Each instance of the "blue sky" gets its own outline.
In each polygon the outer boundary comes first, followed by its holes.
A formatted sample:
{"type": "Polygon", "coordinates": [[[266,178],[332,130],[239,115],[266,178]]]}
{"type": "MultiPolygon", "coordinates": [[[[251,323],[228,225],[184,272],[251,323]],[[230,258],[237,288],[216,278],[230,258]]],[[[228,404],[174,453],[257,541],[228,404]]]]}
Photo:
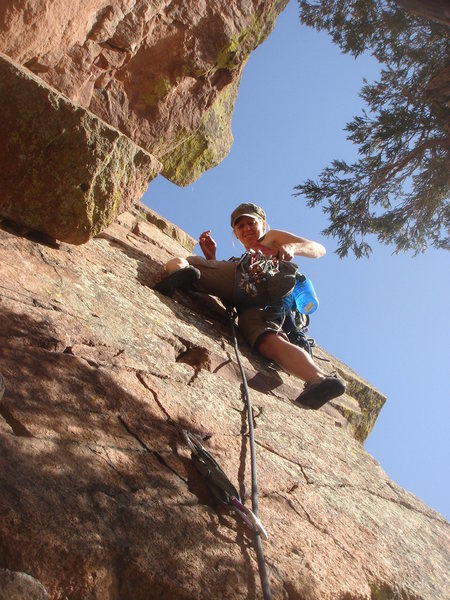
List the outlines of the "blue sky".
{"type": "Polygon", "coordinates": [[[299,266],[313,281],[320,300],[319,310],[311,317],[310,336],[384,393],[388,399],[365,447],[381,464],[391,478],[448,518],[450,511],[448,476],[449,442],[448,374],[450,329],[448,315],[450,291],[448,253],[429,250],[424,256],[395,255],[392,248],[373,243],[373,254],[369,260],[336,257],[336,241],[321,235],[328,222],[320,208],[308,209],[304,200],[293,196],[293,187],[308,178],[315,178],[332,159],[341,158],[352,161],[357,149],[345,138],[344,125],[363,108],[358,94],[364,77],[372,81],[378,74],[377,62],[368,56],[355,59],[341,53],[326,34],[301,26],[297,16],[297,3],[291,2],[278,20],[273,33],[251,56],[245,68],[232,122],[234,141],[230,154],[219,166],[203,174],[197,182],[182,189],[159,177],[151,183],[142,201],[197,239],[202,230],[211,229],[218,246],[218,259],[241,254],[240,243],[232,241],[228,215],[239,202],[252,201],[265,208],[270,226],[323,242],[328,254],[319,260],[297,259],[299,266]]]}

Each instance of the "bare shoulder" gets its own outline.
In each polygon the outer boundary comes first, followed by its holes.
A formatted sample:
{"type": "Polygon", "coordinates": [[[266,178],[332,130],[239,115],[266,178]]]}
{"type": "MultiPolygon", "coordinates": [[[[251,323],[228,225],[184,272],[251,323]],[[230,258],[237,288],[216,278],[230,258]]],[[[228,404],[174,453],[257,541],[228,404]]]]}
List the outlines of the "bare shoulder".
{"type": "Polygon", "coordinates": [[[303,238],[286,231],[273,229],[275,230],[269,230],[264,237],[264,243],[268,245],[279,246],[288,243],[302,242],[306,238],[303,238]]]}

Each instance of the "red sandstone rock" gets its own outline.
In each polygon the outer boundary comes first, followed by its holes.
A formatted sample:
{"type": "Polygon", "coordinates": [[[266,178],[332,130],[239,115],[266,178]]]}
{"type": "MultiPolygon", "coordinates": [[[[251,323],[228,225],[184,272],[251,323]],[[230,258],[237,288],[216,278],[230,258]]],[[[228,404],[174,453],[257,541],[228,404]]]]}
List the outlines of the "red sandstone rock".
{"type": "MultiPolygon", "coordinates": [[[[0,370],[6,382],[0,409],[0,568],[30,575],[46,588],[51,599],[95,600],[262,598],[250,532],[225,509],[215,505],[193,464],[180,432],[182,428],[199,433],[249,505],[250,473],[244,410],[228,326],[217,304],[182,295],[170,300],[149,288],[159,279],[165,259],[189,252],[149,221],[136,229],[138,214],[124,216],[99,237],[78,248],[63,243],[58,250],[0,229],[0,370]]],[[[431,600],[444,597],[448,559],[448,526],[442,517],[390,480],[379,465],[332,414],[304,410],[293,405],[288,392],[299,383],[258,359],[241,343],[246,372],[262,378],[251,390],[254,407],[260,496],[260,514],[271,538],[263,544],[274,598],[316,600],[397,598],[431,600]]],[[[337,363],[350,385],[363,418],[373,419],[363,395],[376,393],[344,365],[337,363]]]]}
{"type": "Polygon", "coordinates": [[[184,185],[198,178],[203,171],[219,163],[229,151],[232,141],[230,123],[242,69],[249,54],[268,34],[288,0],[249,0],[233,4],[220,0],[213,3],[174,1],[120,0],[110,5],[103,0],[80,2],[30,0],[25,7],[21,0],[7,0],[0,5],[0,58],[0,105],[2,116],[0,132],[4,150],[0,160],[0,214],[23,229],[37,230],[50,238],[77,244],[82,243],[105,228],[122,212],[141,197],[150,181],[160,172],[176,183],[184,185]]]}
{"type": "Polygon", "coordinates": [[[183,185],[195,179],[206,169],[220,162],[228,153],[232,140],[230,127],[232,111],[243,66],[249,54],[270,32],[278,15],[287,4],[287,0],[193,1],[187,3],[183,0],[116,0],[112,3],[99,0],[69,2],[65,0],[29,0],[25,11],[20,0],[5,0],[0,7],[0,50],[30,69],[69,98],[91,111],[129,137],[164,163],[166,177],[183,185]]]}
{"type": "Polygon", "coordinates": [[[22,226],[39,231],[59,240],[76,244],[83,243],[112,223],[114,219],[142,196],[150,180],[156,176],[162,166],[157,160],[115,129],[84,109],[76,105],[28,71],[0,54],[0,137],[3,149],[0,155],[0,216],[7,218],[22,226]]]}
{"type": "Polygon", "coordinates": [[[43,586],[34,578],[24,573],[13,572],[6,569],[0,569],[0,600],[47,600],[48,596],[47,592],[43,586]]]}

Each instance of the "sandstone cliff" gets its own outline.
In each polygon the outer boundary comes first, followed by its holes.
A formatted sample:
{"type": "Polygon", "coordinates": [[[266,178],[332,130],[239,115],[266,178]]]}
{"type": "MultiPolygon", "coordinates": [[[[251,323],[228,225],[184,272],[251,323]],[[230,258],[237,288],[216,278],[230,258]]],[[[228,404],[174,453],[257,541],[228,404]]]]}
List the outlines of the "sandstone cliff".
{"type": "MultiPolygon", "coordinates": [[[[191,252],[194,240],[157,215],[138,206],[98,237],[81,246],[46,245],[34,237],[21,237],[5,223],[0,231],[0,370],[5,381],[0,406],[0,599],[29,598],[118,600],[159,598],[235,599],[261,598],[254,552],[247,527],[214,501],[191,461],[180,432],[184,428],[199,434],[249,504],[250,481],[245,414],[228,324],[218,303],[202,296],[181,294],[171,300],[152,291],[167,258],[191,252]]],[[[264,545],[273,597],[300,600],[363,599],[437,600],[447,597],[448,526],[442,517],[390,480],[360,443],[370,429],[385,398],[352,371],[319,349],[318,359],[330,358],[348,382],[350,395],[316,413],[292,404],[299,383],[252,355],[242,341],[241,346],[254,404],[260,495],[260,515],[271,537],[264,545]]]]}
{"type": "Polygon", "coordinates": [[[219,163],[227,154],[232,143],[231,116],[243,68],[250,52],[264,40],[273,28],[276,18],[286,5],[288,0],[192,1],[187,3],[183,0],[123,0],[55,1],[29,0],[25,10],[20,0],[7,0],[0,6],[0,50],[30,70],[69,99],[93,113],[128,137],[164,164],[164,175],[176,183],[184,185],[196,179],[206,169],[219,163]]]}
{"type": "MultiPolygon", "coordinates": [[[[196,295],[166,299],[151,290],[168,258],[192,252],[194,240],[148,209],[134,204],[158,172],[182,186],[225,157],[232,141],[230,121],[241,74],[249,53],[266,37],[287,0],[201,1],[151,0],[43,0],[5,0],[0,5],[0,136],[4,147],[0,157],[0,464],[0,599],[100,600],[258,598],[261,594],[249,530],[224,508],[215,504],[191,460],[180,430],[184,428],[199,434],[249,504],[249,475],[246,422],[237,369],[223,308],[215,300],[196,295]]],[[[253,397],[260,484],[260,514],[271,538],[264,545],[274,598],[298,600],[357,599],[437,599],[448,597],[445,574],[448,561],[448,527],[443,518],[392,482],[362,447],[386,399],[347,367],[317,347],[317,359],[346,378],[348,394],[314,414],[293,405],[299,383],[251,354],[241,340],[244,363],[253,397]]]]}
{"type": "Polygon", "coordinates": [[[181,0],[91,0],[87,2],[60,0],[6,0],[0,3],[0,132],[4,150],[0,155],[0,215],[26,228],[37,230],[53,238],[76,244],[83,243],[112,223],[117,216],[141,198],[149,183],[159,172],[181,186],[193,181],[207,169],[218,164],[228,153],[232,143],[231,118],[243,68],[249,55],[268,35],[288,0],[247,0],[233,3],[226,0],[185,2],[181,0]]]}

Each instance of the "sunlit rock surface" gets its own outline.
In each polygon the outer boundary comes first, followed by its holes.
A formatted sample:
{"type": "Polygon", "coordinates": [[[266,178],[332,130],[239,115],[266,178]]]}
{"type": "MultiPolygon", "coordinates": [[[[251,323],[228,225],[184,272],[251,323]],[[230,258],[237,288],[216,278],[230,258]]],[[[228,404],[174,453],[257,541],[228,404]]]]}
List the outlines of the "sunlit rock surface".
{"type": "Polygon", "coordinates": [[[44,587],[34,578],[24,573],[15,572],[0,568],[0,599],[11,600],[48,600],[48,594],[44,587]]]}
{"type": "Polygon", "coordinates": [[[0,4],[0,56],[0,132],[3,148],[0,159],[0,215],[25,229],[35,230],[57,240],[77,244],[85,242],[111,224],[116,217],[141,198],[151,180],[160,172],[180,186],[195,180],[206,170],[218,164],[228,153],[232,143],[231,118],[243,68],[249,55],[270,33],[287,0],[204,1],[164,0],[90,0],[86,2],[61,0],[6,0],[0,4]]]}
{"type": "Polygon", "coordinates": [[[25,5],[19,0],[5,0],[0,7],[0,50],[28,68],[70,99],[87,109],[132,139],[136,144],[155,156],[164,164],[166,177],[181,185],[194,180],[205,170],[219,163],[227,154],[232,143],[231,116],[243,68],[249,55],[270,33],[278,15],[287,4],[287,0],[208,0],[170,0],[75,0],[29,0],[25,5]]]}
{"type": "MultiPolygon", "coordinates": [[[[4,378],[4,394],[0,401],[0,580],[32,585],[41,598],[112,599],[262,598],[250,531],[224,507],[216,506],[190,458],[180,430],[197,432],[239,490],[246,505],[250,505],[250,471],[246,421],[237,366],[223,309],[210,297],[181,294],[171,300],[151,290],[168,258],[190,254],[195,241],[153,212],[139,205],[98,237],[81,246],[51,246],[20,236],[5,223],[0,231],[0,372],[4,378]]],[[[385,398],[345,366],[318,349],[318,356],[332,359],[327,368],[337,368],[346,378],[350,395],[318,412],[305,410],[293,403],[300,383],[259,359],[239,340],[253,401],[259,480],[260,516],[271,537],[264,545],[273,597],[305,600],[358,599],[441,599],[447,584],[448,526],[443,517],[391,481],[359,442],[370,429],[385,398]]]]}

